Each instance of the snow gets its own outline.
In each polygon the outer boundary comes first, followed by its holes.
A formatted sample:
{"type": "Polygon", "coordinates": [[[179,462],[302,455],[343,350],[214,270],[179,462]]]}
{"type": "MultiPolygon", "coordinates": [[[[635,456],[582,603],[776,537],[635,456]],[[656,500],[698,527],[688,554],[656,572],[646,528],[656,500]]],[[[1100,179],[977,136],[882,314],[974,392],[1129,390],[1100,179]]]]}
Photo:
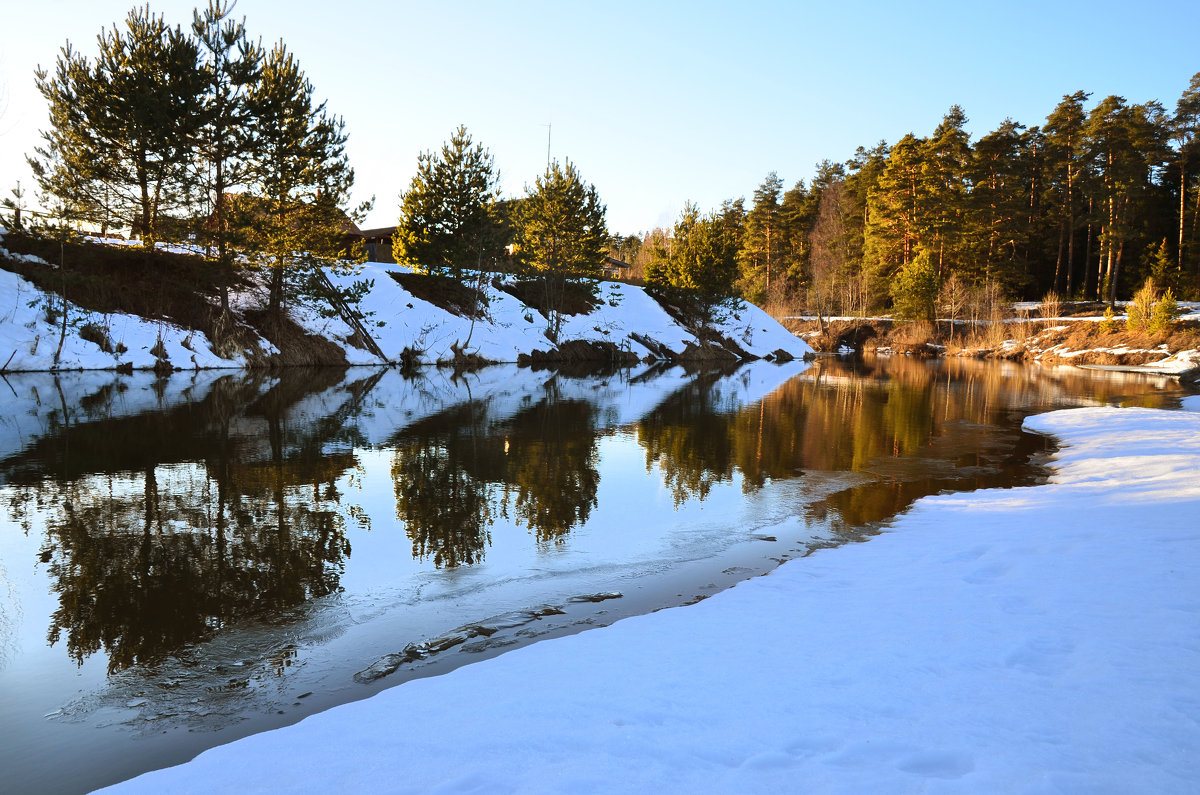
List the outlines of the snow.
{"type": "MultiPolygon", "coordinates": [[[[459,345],[491,362],[515,362],[520,354],[555,348],[545,335],[547,319],[511,295],[491,284],[486,287],[487,317],[473,324],[469,318],[453,315],[407,292],[388,272],[407,272],[404,266],[366,262],[357,275],[331,276],[331,280],[343,286],[360,279],[372,280],[373,288],[360,305],[373,325],[371,333],[390,358],[407,348],[422,351],[421,360],[432,363],[454,359],[452,346],[459,345]]],[[[587,315],[564,316],[559,339],[613,343],[642,357],[654,353],[632,338],[632,333],[651,338],[676,354],[699,342],[693,333],[676,322],[642,288],[617,282],[601,282],[598,308],[587,315]]],[[[755,357],[765,357],[781,349],[796,359],[812,354],[812,349],[755,305],[745,303],[713,327],[755,357]]],[[[352,334],[340,319],[305,318],[304,324],[339,342],[352,334]]],[[[349,347],[346,352],[352,364],[377,364],[379,359],[366,351],[349,347]]]]}
{"type": "MultiPolygon", "coordinates": [[[[0,269],[0,371],[113,370],[124,363],[140,370],[153,368],[158,358],[153,351],[161,340],[161,352],[174,366],[189,369],[222,368],[240,368],[246,365],[245,357],[223,358],[214,353],[206,335],[163,321],[148,320],[124,313],[103,314],[85,311],[72,304],[68,305],[66,334],[62,333],[60,322],[63,301],[59,296],[45,293],[17,274],[0,269]],[[83,339],[79,333],[86,324],[103,328],[114,352],[106,352],[95,342],[83,339]]],[[[259,343],[267,352],[275,349],[271,344],[260,338],[259,343]]]]}
{"type": "MultiPolygon", "coordinates": [[[[217,355],[203,332],[186,329],[166,321],[144,319],[120,313],[96,314],[69,304],[67,334],[60,330],[61,297],[43,292],[16,273],[0,270],[0,372],[111,369],[123,366],[150,370],[163,355],[173,367],[187,370],[247,367],[247,358],[240,354],[227,358],[217,355]],[[97,343],[81,338],[81,328],[90,324],[104,329],[115,352],[105,352],[97,343]]],[[[493,285],[487,285],[488,317],[474,323],[411,295],[388,272],[406,270],[401,266],[366,262],[355,275],[329,275],[332,281],[344,287],[359,279],[372,279],[373,287],[361,304],[370,331],[390,361],[397,361],[406,349],[420,351],[419,360],[428,364],[453,360],[456,345],[491,362],[516,362],[519,356],[536,350],[549,351],[556,347],[545,337],[546,321],[539,313],[493,285]]],[[[600,285],[601,305],[590,314],[564,317],[559,339],[610,342],[643,358],[654,353],[632,338],[633,333],[651,338],[677,355],[699,340],[671,317],[639,287],[606,281],[600,285]]],[[[714,327],[753,356],[763,358],[782,350],[797,359],[812,355],[812,348],[754,305],[744,304],[714,327]]],[[[292,306],[289,313],[307,332],[323,336],[343,348],[349,364],[382,365],[378,356],[349,342],[356,332],[340,317],[324,318],[312,307],[292,306]]],[[[261,289],[231,296],[231,304],[236,312],[266,304],[261,289]]],[[[261,337],[256,342],[266,354],[278,349],[261,337]]],[[[4,230],[0,227],[0,255],[14,257],[2,248],[4,230]]],[[[163,246],[170,251],[187,251],[187,247],[163,246]]]]}
{"type": "Polygon", "coordinates": [[[1050,483],[1034,487],[927,497],[868,542],[823,550],[695,604],[617,622],[608,627],[543,642],[438,677],[416,680],[286,727],[211,749],[185,765],[145,774],[106,792],[372,791],[603,792],[1052,792],[1191,793],[1200,777],[1200,609],[1200,539],[1195,518],[1200,508],[1200,397],[1190,397],[1181,411],[1100,407],[1061,411],[1028,418],[1027,428],[1061,440],[1050,483]]]}

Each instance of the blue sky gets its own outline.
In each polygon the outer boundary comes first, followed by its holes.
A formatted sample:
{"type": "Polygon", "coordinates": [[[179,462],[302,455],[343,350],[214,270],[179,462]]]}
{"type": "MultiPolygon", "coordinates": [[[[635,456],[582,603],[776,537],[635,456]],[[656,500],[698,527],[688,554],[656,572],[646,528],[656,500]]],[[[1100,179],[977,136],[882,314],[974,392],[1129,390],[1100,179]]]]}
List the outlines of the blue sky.
{"type": "MultiPolygon", "coordinates": [[[[607,205],[611,230],[627,234],[671,223],[687,199],[708,210],[728,198],[750,196],[769,171],[777,171],[788,186],[811,177],[818,160],[847,160],[858,146],[932,131],[952,103],[964,106],[973,138],[987,133],[1009,116],[1029,126],[1040,124],[1064,93],[1092,91],[1094,101],[1113,93],[1136,103],[1158,98],[1170,111],[1200,64],[1195,36],[1200,26],[1200,4],[1193,2],[1021,2],[750,2],[741,4],[698,2],[472,2],[439,3],[288,0],[239,0],[235,12],[265,44],[284,39],[331,110],[345,117],[358,200],[377,196],[368,226],[392,225],[421,150],[438,148],[460,122],[494,153],[506,194],[519,195],[545,165],[549,123],[551,156],[573,160],[607,205]]],[[[83,53],[92,55],[100,28],[123,19],[134,3],[129,0],[6,0],[0,38],[0,195],[33,181],[23,163],[47,117],[31,76],[35,65],[52,66],[60,46],[68,39],[83,53]]],[[[196,2],[161,0],[150,5],[173,23],[187,25],[196,2]]]]}

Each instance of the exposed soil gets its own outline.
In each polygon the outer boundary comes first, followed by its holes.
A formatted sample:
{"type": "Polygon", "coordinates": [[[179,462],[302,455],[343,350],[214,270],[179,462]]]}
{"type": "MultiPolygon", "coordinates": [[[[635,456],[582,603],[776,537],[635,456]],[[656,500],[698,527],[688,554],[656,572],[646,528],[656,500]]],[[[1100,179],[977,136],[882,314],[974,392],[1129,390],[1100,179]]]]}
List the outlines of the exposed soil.
{"type": "Polygon", "coordinates": [[[450,276],[394,272],[389,272],[390,276],[415,297],[419,298],[457,316],[477,319],[482,319],[487,307],[487,297],[483,292],[450,276]]]}
{"type": "Polygon", "coordinates": [[[13,254],[32,254],[54,265],[11,259],[0,256],[0,267],[23,276],[43,291],[65,296],[78,307],[97,314],[126,313],[150,319],[163,319],[181,327],[204,332],[220,355],[243,350],[253,365],[266,367],[346,365],[341,349],[326,340],[305,333],[299,326],[284,317],[275,322],[265,311],[232,312],[223,316],[220,310],[220,283],[227,278],[232,292],[254,291],[257,286],[255,270],[227,271],[202,256],[78,241],[59,241],[11,231],[4,236],[4,247],[13,254]],[[259,336],[273,343],[281,352],[266,354],[256,343],[259,336]]]}
{"type": "Polygon", "coordinates": [[[616,344],[609,342],[578,340],[569,340],[559,344],[555,350],[547,351],[533,350],[530,355],[520,354],[517,363],[521,366],[529,366],[535,369],[551,368],[570,375],[592,374],[597,368],[610,369],[633,366],[639,362],[637,355],[627,350],[620,349],[616,344]]]}
{"type": "MultiPolygon", "coordinates": [[[[496,282],[494,286],[513,296],[528,306],[547,316],[554,307],[550,306],[548,295],[549,291],[544,278],[505,280],[496,282]]],[[[562,315],[577,315],[591,313],[599,304],[599,300],[585,283],[567,281],[554,287],[562,290],[561,306],[557,308],[562,315]]]]}

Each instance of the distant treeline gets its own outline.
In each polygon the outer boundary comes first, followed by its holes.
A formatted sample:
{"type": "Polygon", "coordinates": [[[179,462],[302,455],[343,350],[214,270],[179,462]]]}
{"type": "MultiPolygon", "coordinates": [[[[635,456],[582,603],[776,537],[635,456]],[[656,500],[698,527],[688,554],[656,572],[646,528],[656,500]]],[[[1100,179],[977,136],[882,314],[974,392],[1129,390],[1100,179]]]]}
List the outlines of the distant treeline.
{"type": "Polygon", "coordinates": [[[1113,95],[1086,109],[1090,95],[1081,91],[1064,97],[1039,128],[1009,120],[972,143],[963,109],[955,105],[927,138],[908,134],[896,143],[860,148],[848,163],[821,162],[810,185],[801,180],[785,192],[783,181],[772,172],[754,192],[749,209],[743,199],[730,200],[705,217],[689,202],[674,227],[613,240],[615,252],[651,280],[676,280],[681,263],[696,261],[696,234],[735,271],[736,290],[750,300],[844,314],[893,309],[912,315],[924,314],[947,286],[960,291],[989,286],[1015,298],[1036,299],[1052,291],[1061,296],[1110,300],[1128,297],[1148,276],[1186,298],[1200,298],[1200,248],[1198,234],[1200,175],[1197,134],[1200,123],[1200,76],[1196,75],[1170,114],[1157,100],[1134,105],[1113,95]],[[709,242],[722,237],[724,249],[709,242]]]}

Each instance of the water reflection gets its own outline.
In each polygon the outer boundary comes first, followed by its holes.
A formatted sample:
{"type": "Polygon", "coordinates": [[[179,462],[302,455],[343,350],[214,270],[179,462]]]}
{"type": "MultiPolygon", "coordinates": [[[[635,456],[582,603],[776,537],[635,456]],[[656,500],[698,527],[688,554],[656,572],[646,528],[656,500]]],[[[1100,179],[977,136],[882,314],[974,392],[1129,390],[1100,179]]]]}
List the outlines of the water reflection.
{"type": "Polygon", "coordinates": [[[1169,407],[1180,389],[1171,379],[1123,374],[1105,378],[1073,367],[1047,368],[964,359],[933,360],[898,357],[850,361],[824,360],[806,374],[782,386],[763,405],[775,453],[806,469],[847,470],[871,475],[870,481],[841,491],[809,507],[810,519],[832,522],[843,534],[892,518],[922,496],[943,491],[1009,486],[1021,482],[1031,456],[1046,448],[1042,437],[1009,431],[1027,414],[1056,408],[1113,403],[1169,407]]]}
{"type": "Polygon", "coordinates": [[[736,482],[744,494],[812,472],[859,473],[854,483],[805,504],[806,519],[848,534],[895,515],[925,493],[1019,482],[1041,441],[1013,430],[1023,412],[1083,402],[1162,400],[1162,381],[1095,378],[1089,373],[1029,369],[970,362],[895,359],[851,364],[828,360],[789,380],[764,370],[615,374],[600,382],[520,371],[521,375],[437,383],[428,376],[406,380],[394,372],[291,372],[277,378],[225,375],[187,385],[110,379],[70,401],[58,381],[28,385],[36,426],[0,463],[9,514],[43,537],[38,556],[57,601],[45,636],[78,663],[103,651],[109,672],[158,661],[250,616],[274,616],[340,589],[355,532],[404,532],[414,561],[447,570],[485,562],[496,523],[528,529],[538,547],[559,548],[596,510],[602,477],[599,442],[605,435],[628,434],[641,448],[648,477],[661,481],[677,511],[690,501],[704,502],[718,485],[736,482]],[[378,449],[388,454],[395,512],[373,515],[345,493],[365,476],[361,456],[378,449]]]}
{"type": "Polygon", "coordinates": [[[222,627],[251,615],[266,615],[336,591],[350,546],[337,481],[358,462],[352,452],[323,453],[327,427],[289,428],[288,410],[307,393],[290,380],[274,384],[228,377],[216,382],[203,398],[164,410],[121,416],[113,400],[121,391],[119,381],[79,400],[76,413],[64,405],[47,413],[46,432],[24,455],[1,462],[13,516],[28,526],[35,510],[45,527],[40,556],[58,603],[46,635],[51,646],[63,640],[68,655],[80,665],[88,656],[104,650],[110,674],[136,664],[155,663],[182,647],[207,639],[222,627]]]}

